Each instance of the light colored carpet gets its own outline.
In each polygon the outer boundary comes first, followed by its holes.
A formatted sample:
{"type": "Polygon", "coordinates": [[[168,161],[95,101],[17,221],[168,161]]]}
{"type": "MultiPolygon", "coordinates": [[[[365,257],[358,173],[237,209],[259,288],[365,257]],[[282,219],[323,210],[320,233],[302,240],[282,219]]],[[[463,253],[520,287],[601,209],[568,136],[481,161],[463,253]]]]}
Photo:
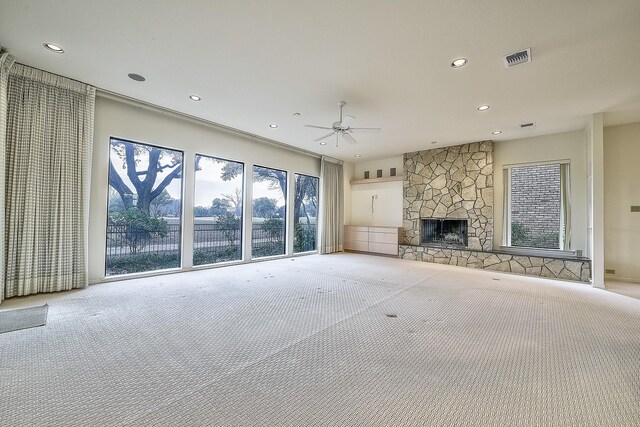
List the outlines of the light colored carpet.
{"type": "Polygon", "coordinates": [[[32,307],[18,308],[10,310],[0,310],[0,334],[24,329],[42,326],[46,324],[48,305],[44,304],[44,305],[32,307]]]}
{"type": "Polygon", "coordinates": [[[608,291],[613,292],[635,298],[640,300],[640,283],[634,283],[617,281],[606,279],[605,286],[608,291]]]}
{"type": "Polygon", "coordinates": [[[284,426],[565,425],[640,426],[640,300],[596,289],[583,284],[538,279],[357,254],[310,256],[92,286],[84,290],[5,301],[0,308],[49,301],[48,326],[0,335],[0,424],[10,426],[66,425],[195,426],[284,426]]]}

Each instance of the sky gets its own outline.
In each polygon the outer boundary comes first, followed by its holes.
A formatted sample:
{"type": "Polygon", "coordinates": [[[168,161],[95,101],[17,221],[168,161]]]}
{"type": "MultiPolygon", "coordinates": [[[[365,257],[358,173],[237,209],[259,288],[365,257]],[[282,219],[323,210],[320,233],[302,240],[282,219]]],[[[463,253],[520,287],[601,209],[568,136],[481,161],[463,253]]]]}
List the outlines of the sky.
{"type": "MultiPolygon", "coordinates": [[[[220,177],[224,163],[216,161],[209,157],[203,156],[199,164],[200,170],[196,171],[195,192],[195,206],[210,207],[214,198],[222,198],[222,194],[232,194],[236,188],[243,189],[243,180],[241,174],[229,181],[223,181],[220,177]]],[[[284,205],[284,199],[279,188],[271,189],[268,182],[253,183],[253,198],[266,197],[276,199],[278,207],[284,205]]],[[[123,167],[125,163],[111,147],[111,159],[117,172],[125,183],[132,189],[134,188],[127,175],[127,170],[123,167]]],[[[173,199],[181,199],[182,193],[182,179],[175,179],[165,188],[173,199]]],[[[148,167],[148,154],[137,156],[136,171],[145,171],[148,167]]],[[[162,181],[173,169],[165,169],[157,175],[156,185],[162,181]]],[[[165,159],[162,164],[166,163],[165,159]]]]}

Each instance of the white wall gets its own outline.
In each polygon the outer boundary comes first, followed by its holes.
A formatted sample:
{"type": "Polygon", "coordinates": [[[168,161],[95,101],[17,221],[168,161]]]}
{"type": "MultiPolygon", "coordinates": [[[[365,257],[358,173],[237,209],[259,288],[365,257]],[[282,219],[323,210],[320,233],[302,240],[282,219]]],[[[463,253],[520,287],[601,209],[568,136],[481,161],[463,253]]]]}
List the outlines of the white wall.
{"type": "Polygon", "coordinates": [[[579,131],[513,140],[494,142],[494,238],[493,247],[498,250],[502,243],[503,209],[503,166],[508,165],[545,162],[559,160],[570,160],[572,216],[571,217],[572,231],[571,250],[586,250],[587,221],[586,208],[587,187],[586,182],[586,149],[584,131],[579,131]]]}
{"type": "Polygon", "coordinates": [[[352,189],[350,181],[354,179],[355,171],[355,163],[345,162],[343,164],[343,174],[344,196],[344,224],[350,224],[352,219],[352,189]]]}
{"type": "MultiPolygon", "coordinates": [[[[181,150],[184,151],[183,206],[192,206],[194,190],[194,164],[195,154],[204,154],[244,162],[245,168],[245,200],[251,200],[251,172],[253,164],[287,170],[291,187],[293,174],[297,172],[319,177],[320,169],[320,159],[217,128],[209,125],[101,96],[96,99],[89,228],[89,283],[104,281],[108,182],[109,146],[110,136],[181,150]]],[[[193,239],[193,216],[185,211],[183,233],[184,244],[183,263],[185,268],[190,268],[191,250],[193,239]]],[[[249,215],[245,215],[245,230],[250,220],[249,215]]]]}
{"type": "MultiPolygon", "coordinates": [[[[351,184],[351,216],[350,221],[345,220],[345,224],[402,227],[403,190],[402,181],[394,181],[392,182],[351,184]],[[373,198],[373,213],[372,210],[372,196],[373,198]]],[[[355,164],[355,180],[364,179],[364,170],[370,170],[370,178],[375,178],[377,169],[383,169],[383,177],[388,177],[390,168],[395,167],[398,175],[403,174],[403,156],[399,156],[391,158],[362,162],[355,164]]]]}
{"type": "Polygon", "coordinates": [[[606,275],[610,278],[640,282],[640,259],[638,252],[640,237],[640,213],[630,212],[630,205],[640,206],[640,123],[604,128],[604,256],[606,269],[616,269],[615,275],[606,275]]]}

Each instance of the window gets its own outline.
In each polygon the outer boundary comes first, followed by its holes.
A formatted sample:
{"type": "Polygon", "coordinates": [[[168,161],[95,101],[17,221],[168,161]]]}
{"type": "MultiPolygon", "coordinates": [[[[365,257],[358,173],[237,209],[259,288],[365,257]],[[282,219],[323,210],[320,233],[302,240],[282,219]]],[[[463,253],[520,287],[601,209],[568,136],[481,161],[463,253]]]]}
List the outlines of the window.
{"type": "Polygon", "coordinates": [[[295,189],[294,204],[293,208],[294,212],[294,253],[313,251],[317,250],[317,223],[318,201],[318,192],[319,178],[300,174],[295,174],[295,189]]]}
{"type": "Polygon", "coordinates": [[[253,167],[252,251],[253,258],[286,254],[286,211],[287,175],[285,171],[258,166],[253,167]]]}
{"type": "Polygon", "coordinates": [[[193,265],[200,265],[239,260],[242,260],[242,224],[244,164],[237,162],[229,161],[201,155],[196,155],[195,179],[194,216],[194,234],[193,265]]]}
{"type": "Polygon", "coordinates": [[[181,226],[183,153],[179,151],[112,138],[110,142],[109,187],[106,260],[106,276],[181,267],[181,226]]]}
{"type": "Polygon", "coordinates": [[[512,166],[504,169],[505,185],[505,225],[504,234],[505,246],[569,250],[570,223],[569,180],[569,163],[552,163],[545,164],[518,166],[512,166]]]}

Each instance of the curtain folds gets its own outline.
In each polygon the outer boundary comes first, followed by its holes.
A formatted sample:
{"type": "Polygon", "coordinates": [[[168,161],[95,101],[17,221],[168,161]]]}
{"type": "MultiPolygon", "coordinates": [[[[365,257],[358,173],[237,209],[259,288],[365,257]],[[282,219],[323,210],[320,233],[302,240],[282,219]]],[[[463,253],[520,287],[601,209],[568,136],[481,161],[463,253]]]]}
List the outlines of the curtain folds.
{"type": "Polygon", "coordinates": [[[321,160],[321,198],[322,228],[320,242],[320,253],[324,254],[343,251],[344,229],[344,199],[343,164],[335,163],[323,157],[321,160]]]}
{"type": "Polygon", "coordinates": [[[503,200],[502,237],[502,246],[510,246],[511,244],[510,210],[510,192],[511,178],[510,169],[503,169],[503,200]]]}
{"type": "Polygon", "coordinates": [[[7,89],[9,72],[14,62],[14,58],[10,55],[0,50],[0,281],[0,303],[4,298],[4,279],[5,267],[4,263],[5,255],[5,242],[6,238],[5,231],[5,218],[4,214],[5,208],[5,186],[6,142],[7,99],[7,89]]]}
{"type": "Polygon", "coordinates": [[[570,179],[570,163],[564,163],[560,165],[561,208],[560,231],[560,249],[567,251],[571,250],[571,202],[570,179]]]}
{"type": "Polygon", "coordinates": [[[65,290],[87,286],[87,248],[89,187],[94,115],[95,88],[72,80],[18,64],[10,69],[8,80],[8,103],[6,127],[5,192],[5,243],[4,297],[65,290]]]}

